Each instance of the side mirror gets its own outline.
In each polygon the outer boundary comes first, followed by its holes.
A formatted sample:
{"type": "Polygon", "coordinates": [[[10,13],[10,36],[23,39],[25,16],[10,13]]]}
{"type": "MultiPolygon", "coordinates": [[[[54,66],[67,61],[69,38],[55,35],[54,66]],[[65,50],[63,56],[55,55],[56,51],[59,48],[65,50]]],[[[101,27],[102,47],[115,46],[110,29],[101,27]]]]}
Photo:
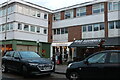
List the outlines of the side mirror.
{"type": "Polygon", "coordinates": [[[86,61],[85,59],[84,64],[87,64],[88,66],[89,63],[87,59],[86,61]]]}

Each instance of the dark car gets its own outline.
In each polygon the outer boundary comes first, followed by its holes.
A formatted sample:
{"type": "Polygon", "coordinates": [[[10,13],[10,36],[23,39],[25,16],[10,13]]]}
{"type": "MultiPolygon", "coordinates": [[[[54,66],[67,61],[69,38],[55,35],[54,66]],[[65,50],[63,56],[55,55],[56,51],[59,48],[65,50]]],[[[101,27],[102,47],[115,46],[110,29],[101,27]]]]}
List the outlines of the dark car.
{"type": "Polygon", "coordinates": [[[79,80],[80,78],[84,79],[82,78],[98,78],[96,79],[105,78],[107,79],[108,78],[112,79],[110,78],[116,79],[114,78],[119,79],[120,79],[120,50],[105,50],[107,51],[103,51],[95,53],[91,55],[84,60],[79,62],[76,62],[69,64],[66,72],[66,77],[71,80],[79,80]]]}
{"type": "Polygon", "coordinates": [[[2,72],[7,72],[8,70],[20,72],[21,73],[25,76],[32,74],[35,75],[52,74],[50,73],[54,72],[54,63],[50,60],[43,58],[39,57],[41,56],[37,54],[37,53],[29,51],[9,51],[11,52],[7,52],[2,58],[2,72]]]}

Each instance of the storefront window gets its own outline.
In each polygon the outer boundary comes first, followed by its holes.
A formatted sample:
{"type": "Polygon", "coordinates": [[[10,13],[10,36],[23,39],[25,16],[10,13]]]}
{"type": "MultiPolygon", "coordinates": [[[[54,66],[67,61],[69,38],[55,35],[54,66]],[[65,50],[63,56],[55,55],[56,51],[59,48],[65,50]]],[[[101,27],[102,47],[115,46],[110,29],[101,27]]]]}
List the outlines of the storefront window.
{"type": "Polygon", "coordinates": [[[114,22],[109,22],[109,29],[114,29],[114,22]]]}

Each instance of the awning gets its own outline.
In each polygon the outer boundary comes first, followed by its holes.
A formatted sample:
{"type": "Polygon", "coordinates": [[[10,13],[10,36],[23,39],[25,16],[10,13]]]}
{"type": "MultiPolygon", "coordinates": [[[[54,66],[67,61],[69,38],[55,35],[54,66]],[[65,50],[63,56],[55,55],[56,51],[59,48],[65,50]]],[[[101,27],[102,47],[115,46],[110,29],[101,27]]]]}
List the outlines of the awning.
{"type": "Polygon", "coordinates": [[[73,42],[65,42],[63,43],[52,43],[52,46],[68,46],[73,42]]]}
{"type": "Polygon", "coordinates": [[[94,48],[97,47],[95,48],[99,47],[102,41],[102,39],[91,39],[89,40],[76,40],[68,47],[75,47],[88,48],[94,48]]]}
{"type": "Polygon", "coordinates": [[[109,47],[120,46],[120,37],[112,37],[114,38],[110,38],[106,39],[104,44],[102,45],[105,47],[109,47]]]}

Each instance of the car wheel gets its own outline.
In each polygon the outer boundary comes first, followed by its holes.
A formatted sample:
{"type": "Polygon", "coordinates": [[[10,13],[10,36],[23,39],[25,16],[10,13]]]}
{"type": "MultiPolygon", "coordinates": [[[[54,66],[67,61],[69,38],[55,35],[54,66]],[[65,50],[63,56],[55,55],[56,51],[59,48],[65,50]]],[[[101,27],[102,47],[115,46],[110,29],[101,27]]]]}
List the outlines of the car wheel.
{"type": "Polygon", "coordinates": [[[1,68],[2,66],[2,72],[4,73],[8,72],[8,70],[5,64],[2,64],[1,68]]]}
{"type": "Polygon", "coordinates": [[[28,77],[28,73],[29,75],[28,70],[26,66],[22,66],[22,73],[24,77],[28,77]]]}
{"type": "Polygon", "coordinates": [[[71,74],[70,72],[69,79],[70,80],[79,80],[79,74],[76,72],[72,72],[71,74]]]}

